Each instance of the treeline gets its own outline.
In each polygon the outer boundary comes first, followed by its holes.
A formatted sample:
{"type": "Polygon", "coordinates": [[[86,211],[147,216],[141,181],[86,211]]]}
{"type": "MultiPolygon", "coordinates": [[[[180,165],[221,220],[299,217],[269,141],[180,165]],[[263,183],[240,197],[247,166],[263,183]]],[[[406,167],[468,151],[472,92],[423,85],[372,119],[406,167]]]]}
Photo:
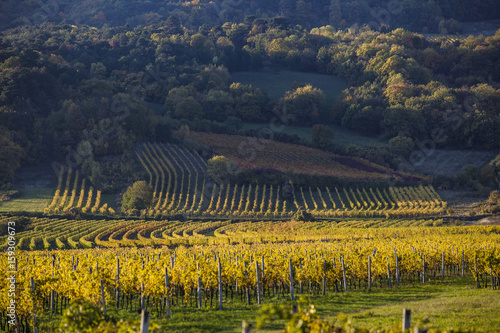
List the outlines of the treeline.
{"type": "Polygon", "coordinates": [[[499,112],[500,51],[500,32],[492,37],[471,37],[453,42],[431,42],[420,35],[399,29],[386,33],[375,32],[367,27],[337,30],[330,26],[305,30],[299,27],[289,28],[283,18],[247,18],[245,23],[227,23],[211,28],[188,29],[173,15],[161,24],[132,28],[127,26],[101,29],[85,26],[47,24],[33,27],[21,27],[4,32],[0,38],[0,183],[9,182],[20,163],[35,163],[49,159],[72,161],[75,167],[104,155],[120,155],[132,150],[134,142],[146,140],[164,142],[170,141],[171,129],[187,125],[193,130],[226,133],[237,133],[243,121],[268,121],[277,115],[288,124],[311,125],[319,121],[318,114],[331,114],[331,121],[362,133],[397,138],[403,157],[409,153],[416,141],[431,138],[439,147],[471,147],[485,149],[498,149],[500,141],[499,112]],[[278,101],[271,101],[260,89],[230,81],[230,71],[258,69],[269,66],[335,75],[345,78],[351,85],[335,105],[325,105],[322,91],[312,86],[296,84],[278,101]]]}
{"type": "Polygon", "coordinates": [[[337,28],[345,28],[355,24],[360,25],[368,24],[378,30],[390,30],[400,27],[420,32],[459,33],[463,26],[458,22],[497,19],[500,13],[500,4],[494,0],[448,0],[426,1],[406,0],[402,1],[386,0],[379,1],[371,0],[276,0],[272,1],[256,0],[250,2],[238,0],[222,0],[212,1],[208,0],[176,1],[92,0],[81,1],[71,0],[56,0],[34,1],[2,1],[0,20],[0,28],[11,28],[19,25],[38,24],[45,22],[80,25],[85,24],[98,27],[128,25],[133,26],[157,24],[165,20],[174,12],[183,25],[193,30],[203,25],[212,26],[221,25],[230,20],[241,24],[247,16],[264,17],[284,16],[291,26],[299,25],[309,29],[315,26],[331,25],[337,28]]]}

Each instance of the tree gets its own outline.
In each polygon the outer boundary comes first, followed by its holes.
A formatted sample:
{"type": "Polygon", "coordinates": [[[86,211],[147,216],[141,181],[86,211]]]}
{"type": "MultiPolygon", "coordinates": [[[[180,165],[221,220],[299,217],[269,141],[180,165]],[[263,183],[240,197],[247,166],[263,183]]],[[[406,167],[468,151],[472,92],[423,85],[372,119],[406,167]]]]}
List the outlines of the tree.
{"type": "Polygon", "coordinates": [[[235,109],[238,117],[245,121],[252,121],[257,122],[261,121],[265,119],[264,110],[265,105],[267,101],[266,95],[259,89],[255,89],[251,86],[246,85],[239,83],[232,83],[230,87],[230,91],[234,99],[235,105],[235,109]]]}
{"type": "Polygon", "coordinates": [[[234,100],[232,96],[227,92],[222,90],[212,89],[207,94],[204,106],[206,118],[213,119],[218,121],[222,121],[226,119],[229,115],[234,114],[234,100]]]}
{"type": "Polygon", "coordinates": [[[21,162],[26,155],[25,150],[15,140],[16,132],[10,131],[4,127],[0,125],[0,186],[12,180],[14,176],[14,172],[21,166],[21,162]]]}
{"type": "Polygon", "coordinates": [[[384,118],[381,123],[381,127],[383,128],[384,132],[387,137],[393,137],[401,133],[406,136],[419,139],[425,136],[427,132],[427,127],[425,119],[418,111],[411,109],[399,107],[390,107],[384,111],[383,116],[384,118]]]}
{"type": "Polygon", "coordinates": [[[204,114],[203,108],[199,102],[195,100],[191,95],[185,99],[177,104],[174,109],[174,113],[175,117],[180,118],[186,118],[192,120],[196,118],[203,118],[204,114]]]}
{"type": "Polygon", "coordinates": [[[322,105],[325,98],[322,90],[312,87],[312,85],[307,85],[290,91],[286,92],[282,102],[283,113],[295,116],[295,123],[304,124],[310,124],[318,113],[318,110],[322,105]]]}
{"type": "Polygon", "coordinates": [[[238,165],[232,160],[224,156],[218,155],[208,160],[207,174],[214,182],[219,184],[229,182],[231,176],[238,172],[238,165]]]}
{"type": "Polygon", "coordinates": [[[280,14],[286,17],[290,17],[293,12],[293,5],[292,0],[280,0],[279,3],[279,8],[278,10],[280,14]]]}
{"type": "Polygon", "coordinates": [[[173,15],[172,15],[167,18],[167,19],[164,26],[165,30],[168,34],[182,34],[183,32],[182,26],[181,25],[177,17],[173,15]]]}
{"type": "Polygon", "coordinates": [[[195,33],[197,34],[192,35],[190,45],[194,51],[196,58],[203,63],[207,63],[213,59],[214,53],[215,48],[213,42],[205,36],[200,33],[195,33]]]}
{"type": "Polygon", "coordinates": [[[319,148],[328,148],[332,143],[333,137],[334,139],[334,134],[330,127],[321,124],[317,124],[312,127],[312,141],[315,146],[319,148]]]}
{"type": "Polygon", "coordinates": [[[392,153],[397,156],[399,156],[405,158],[409,155],[414,147],[414,143],[412,139],[403,135],[399,135],[389,140],[389,148],[392,153]]]}
{"type": "Polygon", "coordinates": [[[488,198],[488,202],[491,204],[493,204],[500,205],[500,191],[498,190],[493,190],[495,191],[491,191],[488,198]]]}
{"type": "Polygon", "coordinates": [[[289,53],[289,52],[293,50],[293,46],[286,40],[282,38],[276,38],[266,45],[266,51],[271,61],[277,64],[282,63],[286,57],[289,53]]]}
{"type": "Polygon", "coordinates": [[[226,35],[232,42],[237,48],[241,48],[245,44],[246,38],[245,40],[246,35],[249,31],[249,26],[243,23],[238,24],[234,23],[231,25],[222,25],[225,30],[226,35]]]}
{"type": "Polygon", "coordinates": [[[256,90],[256,91],[248,93],[244,93],[243,95],[236,99],[236,110],[239,117],[244,120],[258,122],[264,120],[265,118],[263,111],[265,100],[265,96],[260,90],[256,90]]]}
{"type": "Polygon", "coordinates": [[[92,63],[91,66],[90,72],[92,77],[98,78],[102,78],[106,77],[107,70],[104,64],[100,62],[96,63],[92,63]]]}
{"type": "Polygon", "coordinates": [[[313,21],[312,10],[312,6],[311,2],[302,0],[298,0],[296,3],[295,13],[294,11],[295,20],[300,24],[304,26],[310,25],[311,24],[309,23],[313,21]]]}
{"type": "Polygon", "coordinates": [[[338,28],[340,24],[341,20],[341,12],[340,1],[338,0],[331,0],[329,10],[330,10],[329,15],[329,22],[333,27],[338,28]]]}
{"type": "Polygon", "coordinates": [[[144,181],[137,181],[131,186],[129,186],[123,196],[122,205],[122,210],[127,210],[136,209],[140,210],[145,209],[151,205],[153,197],[152,189],[151,186],[144,181]]]}

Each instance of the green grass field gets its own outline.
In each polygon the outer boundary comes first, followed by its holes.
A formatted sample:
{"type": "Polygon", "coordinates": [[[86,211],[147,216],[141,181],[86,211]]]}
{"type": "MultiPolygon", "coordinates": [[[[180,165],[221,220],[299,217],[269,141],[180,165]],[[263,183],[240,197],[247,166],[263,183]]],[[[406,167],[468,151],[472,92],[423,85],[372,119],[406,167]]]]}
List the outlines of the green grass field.
{"type": "MultiPolygon", "coordinates": [[[[355,144],[359,146],[367,146],[371,144],[378,145],[387,145],[389,141],[373,137],[363,136],[355,132],[347,130],[339,126],[330,125],[334,133],[334,143],[338,145],[346,146],[350,144],[355,144]]],[[[311,143],[312,133],[312,127],[285,126],[283,129],[284,134],[297,135],[304,140],[311,143]]],[[[243,123],[243,129],[248,130],[258,130],[262,128],[266,128],[268,124],[254,123],[243,123]]]]}
{"type": "Polygon", "coordinates": [[[342,79],[337,77],[322,74],[298,72],[294,71],[271,69],[267,68],[257,72],[239,72],[233,73],[231,78],[233,82],[238,82],[251,85],[264,91],[273,100],[278,100],[286,91],[290,90],[291,85],[295,82],[305,84],[309,84],[324,91],[327,105],[331,105],[343,89],[347,89],[347,83],[342,79]]]}
{"type": "MultiPolygon", "coordinates": [[[[341,327],[347,319],[351,320],[351,327],[364,328],[362,327],[392,329],[401,324],[403,308],[411,309],[411,327],[418,326],[422,328],[437,328],[443,330],[452,328],[456,331],[464,332],[474,328],[474,332],[500,332],[500,299],[498,290],[484,289],[476,289],[471,275],[460,279],[455,278],[433,279],[427,284],[418,283],[413,286],[395,287],[391,289],[385,288],[373,288],[370,292],[363,289],[352,290],[347,293],[328,291],[326,297],[320,295],[304,294],[316,308],[319,315],[322,319],[341,327]]],[[[217,310],[215,299],[213,308],[199,309],[192,307],[173,307],[171,319],[153,317],[151,321],[160,325],[163,331],[174,332],[240,332],[243,319],[254,323],[260,307],[256,304],[247,305],[236,296],[233,301],[224,302],[224,311],[217,310]]],[[[110,305],[107,313],[117,317],[138,320],[139,314],[130,311],[118,310],[110,305]]],[[[55,332],[59,319],[47,315],[40,319],[45,332],[55,332]]],[[[255,329],[251,332],[276,332],[284,328],[285,321],[276,321],[259,330],[255,329]]],[[[292,304],[287,295],[279,298],[274,297],[271,301],[267,300],[264,304],[292,304]]],[[[296,298],[303,296],[297,290],[296,298]]]]}
{"type": "MultiPolygon", "coordinates": [[[[412,309],[412,327],[416,325],[425,328],[453,329],[463,331],[474,328],[476,332],[500,332],[500,298],[497,291],[489,289],[474,289],[472,279],[468,277],[457,283],[450,280],[434,281],[426,285],[418,284],[412,287],[375,289],[369,292],[362,290],[356,290],[345,293],[336,293],[332,292],[326,297],[319,295],[306,295],[315,306],[320,317],[339,326],[343,324],[341,313],[347,315],[354,327],[382,328],[391,329],[401,323],[403,308],[412,309]]],[[[209,310],[186,310],[174,315],[173,320],[161,322],[161,326],[173,332],[189,331],[194,332],[241,332],[241,320],[253,321],[258,314],[258,305],[247,306],[241,304],[231,307],[231,313],[209,310]]],[[[281,321],[252,332],[274,332],[284,328],[285,321],[281,321]]],[[[286,303],[291,305],[291,301],[282,299],[272,301],[277,304],[286,303]]]]}
{"type": "Polygon", "coordinates": [[[10,200],[4,202],[0,202],[0,212],[22,211],[33,212],[43,212],[45,207],[49,205],[55,190],[52,188],[28,188],[22,189],[19,196],[10,200]]]}

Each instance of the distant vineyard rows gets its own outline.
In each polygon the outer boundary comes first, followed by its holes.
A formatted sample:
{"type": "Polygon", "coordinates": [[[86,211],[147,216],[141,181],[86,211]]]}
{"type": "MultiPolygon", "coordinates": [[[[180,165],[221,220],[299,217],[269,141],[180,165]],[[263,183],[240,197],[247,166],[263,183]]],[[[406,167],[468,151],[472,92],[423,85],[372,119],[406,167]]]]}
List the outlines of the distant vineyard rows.
{"type": "Polygon", "coordinates": [[[424,180],[424,177],[393,170],[360,158],[338,155],[326,151],[304,146],[257,138],[249,138],[241,136],[189,131],[189,138],[210,147],[218,154],[236,160],[242,169],[271,169],[289,173],[296,173],[308,175],[327,176],[336,177],[340,179],[363,180],[386,180],[391,178],[418,181],[424,180]]]}
{"type": "MultiPolygon", "coordinates": [[[[363,220],[349,219],[338,221],[297,222],[283,221],[249,221],[236,223],[229,221],[189,221],[185,222],[175,221],[155,221],[112,219],[108,220],[70,220],[62,218],[32,218],[25,231],[20,232],[16,235],[19,249],[24,250],[39,250],[93,248],[97,246],[103,248],[132,247],[155,247],[160,246],[226,244],[239,243],[270,243],[288,241],[307,241],[313,239],[330,240],[351,239],[353,236],[352,229],[359,233],[364,229],[371,228],[361,236],[367,238],[385,237],[397,234],[396,227],[419,227],[444,225],[442,219],[403,220],[395,219],[388,220],[384,219],[363,220]]],[[[4,236],[0,238],[0,244],[5,248],[8,237],[4,236]]],[[[0,217],[0,222],[9,220],[8,217],[0,217]]]]}
{"type": "MultiPolygon", "coordinates": [[[[243,184],[215,184],[209,181],[206,174],[207,164],[196,152],[192,152],[180,146],[167,144],[147,143],[138,146],[136,152],[137,158],[148,174],[148,181],[153,189],[153,203],[145,214],[149,216],[184,214],[189,216],[218,217],[290,218],[300,208],[319,218],[348,217],[416,217],[433,216],[443,213],[448,205],[442,200],[432,186],[374,188],[370,187],[342,188],[296,187],[293,191],[285,190],[280,186],[243,184]]],[[[51,202],[44,212],[57,214],[66,213],[72,208],[85,213],[113,215],[115,211],[101,200],[101,192],[86,184],[86,179],[81,177],[78,171],[62,168],[59,175],[58,185],[51,202]]]]}
{"type": "Polygon", "coordinates": [[[70,209],[75,208],[84,213],[89,213],[114,214],[115,212],[107,203],[101,204],[101,191],[95,191],[92,186],[86,187],[86,178],[81,178],[78,169],[75,173],[70,167],[69,169],[62,167],[59,174],[58,185],[51,202],[44,210],[45,214],[53,213],[55,214],[68,212],[70,209]],[[64,189],[62,186],[65,178],[65,182],[64,189]]]}
{"type": "Polygon", "coordinates": [[[207,182],[206,163],[199,155],[179,146],[150,143],[144,143],[137,149],[136,154],[149,176],[149,182],[154,189],[153,203],[148,212],[151,217],[160,214],[185,214],[190,216],[239,217],[263,217],[270,218],[291,217],[300,207],[318,217],[405,217],[428,216],[439,214],[445,211],[447,203],[443,202],[432,186],[376,188],[338,188],[298,187],[289,195],[284,195],[282,186],[264,185],[247,185],[227,184],[219,185],[207,182]]]}

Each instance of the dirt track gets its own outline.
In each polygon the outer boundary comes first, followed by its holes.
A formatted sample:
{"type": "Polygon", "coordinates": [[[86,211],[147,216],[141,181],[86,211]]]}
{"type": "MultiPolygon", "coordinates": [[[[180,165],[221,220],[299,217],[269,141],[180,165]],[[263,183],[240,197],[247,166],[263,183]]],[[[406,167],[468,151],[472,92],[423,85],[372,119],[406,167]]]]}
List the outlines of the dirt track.
{"type": "Polygon", "coordinates": [[[493,216],[487,217],[475,222],[474,225],[500,225],[500,214],[498,214],[493,216]]]}

